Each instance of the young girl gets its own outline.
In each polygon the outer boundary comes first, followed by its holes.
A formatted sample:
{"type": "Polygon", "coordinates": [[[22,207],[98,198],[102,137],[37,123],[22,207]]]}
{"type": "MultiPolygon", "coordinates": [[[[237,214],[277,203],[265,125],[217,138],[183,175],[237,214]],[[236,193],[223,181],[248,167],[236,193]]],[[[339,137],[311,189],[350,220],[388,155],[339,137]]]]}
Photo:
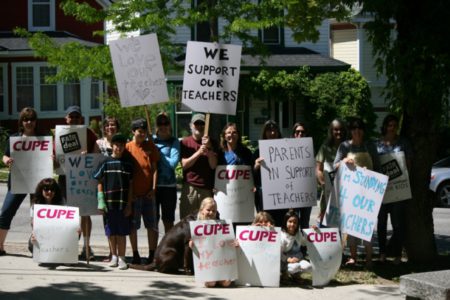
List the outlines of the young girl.
{"type": "MultiPolygon", "coordinates": [[[[34,197],[32,199],[32,204],[30,212],[31,216],[31,226],[33,229],[33,224],[34,204],[53,205],[62,205],[63,203],[61,192],[57,183],[53,178],[45,178],[40,181],[37,185],[35,191],[34,197]]],[[[33,253],[33,245],[36,241],[33,231],[29,240],[28,248],[31,253],[33,253]]]]}
{"type": "Polygon", "coordinates": [[[301,249],[301,246],[306,245],[304,238],[299,230],[299,216],[291,209],[285,214],[282,226],[281,239],[281,263],[282,281],[285,281],[291,278],[299,279],[301,272],[311,272],[311,264],[304,259],[301,249]]]}
{"type": "MultiPolygon", "coordinates": [[[[197,220],[215,220],[217,217],[217,205],[215,200],[211,197],[207,197],[202,200],[197,217],[197,220]]],[[[205,282],[205,287],[214,287],[217,285],[224,287],[228,287],[231,285],[232,281],[228,280],[222,280],[220,281],[213,281],[205,282]]],[[[189,242],[189,246],[191,249],[194,247],[194,243],[191,239],[189,242]]]]}
{"type": "Polygon", "coordinates": [[[254,226],[266,226],[270,227],[274,226],[274,222],[272,217],[269,213],[264,211],[261,211],[257,213],[251,225],[254,226]]]}

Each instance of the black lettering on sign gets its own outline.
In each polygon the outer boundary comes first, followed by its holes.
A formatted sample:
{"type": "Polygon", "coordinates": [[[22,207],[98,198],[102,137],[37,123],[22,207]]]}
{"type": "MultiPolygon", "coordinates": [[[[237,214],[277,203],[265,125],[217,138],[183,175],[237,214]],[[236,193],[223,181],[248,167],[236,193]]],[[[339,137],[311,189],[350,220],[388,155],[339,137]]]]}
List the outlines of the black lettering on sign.
{"type": "Polygon", "coordinates": [[[77,133],[68,133],[68,134],[60,136],[60,140],[63,152],[64,153],[69,153],[81,149],[81,144],[78,137],[77,133]]]}
{"type": "Polygon", "coordinates": [[[382,173],[388,176],[390,181],[403,175],[401,174],[403,173],[398,163],[395,159],[392,160],[387,162],[381,166],[382,170],[382,173]]]}

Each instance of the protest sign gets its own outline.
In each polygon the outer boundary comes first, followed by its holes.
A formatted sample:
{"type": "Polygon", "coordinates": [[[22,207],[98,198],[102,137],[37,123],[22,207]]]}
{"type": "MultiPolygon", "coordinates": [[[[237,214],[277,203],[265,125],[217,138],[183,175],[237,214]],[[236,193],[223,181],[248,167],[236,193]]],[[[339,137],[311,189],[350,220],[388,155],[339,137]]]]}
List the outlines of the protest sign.
{"type": "Polygon", "coordinates": [[[322,286],[327,285],[332,278],[336,275],[340,267],[342,259],[342,246],[338,228],[323,228],[319,229],[303,229],[306,238],[306,242],[309,256],[312,267],[312,276],[313,286],[322,286]]]}
{"type": "Polygon", "coordinates": [[[191,221],[190,226],[191,236],[194,246],[192,250],[194,263],[195,277],[196,282],[203,282],[225,280],[235,280],[237,277],[237,264],[234,229],[230,220],[205,220],[201,221],[191,221]]]}
{"type": "Polygon", "coordinates": [[[231,165],[227,166],[217,166],[215,174],[215,190],[217,191],[214,197],[216,201],[218,210],[222,219],[229,219],[233,222],[250,222],[253,220],[255,211],[253,187],[254,187],[251,167],[242,165],[231,165]]]}
{"type": "Polygon", "coordinates": [[[275,287],[279,287],[280,271],[280,228],[276,227],[248,226],[237,226],[237,238],[239,243],[238,254],[238,268],[239,274],[237,284],[244,285],[260,286],[275,287]]]}
{"type": "Polygon", "coordinates": [[[19,194],[34,193],[37,185],[39,181],[45,178],[49,178],[53,176],[53,162],[52,158],[53,150],[53,141],[51,136],[41,136],[27,137],[19,136],[17,137],[10,137],[10,154],[14,162],[11,166],[11,192],[15,194],[19,194]]]}
{"type": "Polygon", "coordinates": [[[264,210],[294,208],[315,206],[317,203],[317,185],[315,171],[316,162],[314,155],[313,143],[312,138],[304,138],[259,140],[260,157],[264,159],[261,169],[263,204],[264,210]]]}
{"type": "Polygon", "coordinates": [[[81,125],[57,125],[55,129],[55,149],[56,159],[59,164],[59,168],[55,170],[58,175],[65,174],[65,154],[79,154],[84,151],[87,151],[87,126],[81,125]]]}
{"type": "Polygon", "coordinates": [[[367,241],[371,240],[374,228],[376,224],[378,214],[386,188],[388,180],[388,176],[374,172],[364,168],[357,167],[352,170],[348,168],[346,164],[342,163],[339,168],[334,184],[337,187],[341,219],[341,231],[348,234],[362,239],[367,241]]]}
{"type": "Polygon", "coordinates": [[[33,248],[33,261],[40,263],[78,263],[78,230],[80,225],[80,221],[78,208],[66,206],[46,205],[39,205],[34,205],[33,220],[33,231],[36,241],[33,248]]]}
{"type": "Polygon", "coordinates": [[[188,41],[187,45],[184,76],[183,81],[182,102],[194,111],[200,112],[236,115],[236,106],[238,98],[238,90],[241,54],[242,46],[238,45],[229,45],[214,43],[188,41]]]}
{"type": "Polygon", "coordinates": [[[155,103],[166,102],[169,100],[165,76],[162,63],[158,41],[156,34],[148,34],[139,36],[115,40],[110,42],[110,51],[116,80],[122,108],[126,107],[150,104],[155,103]]]}
{"type": "Polygon", "coordinates": [[[65,156],[66,184],[66,191],[67,205],[77,207],[79,208],[80,216],[83,216],[99,214],[97,207],[98,202],[97,199],[97,187],[98,181],[93,178],[93,174],[101,162],[105,157],[100,154],[92,154],[74,155],[70,154],[65,156]]]}
{"type": "Polygon", "coordinates": [[[395,202],[410,199],[412,198],[406,161],[404,152],[400,152],[390,153],[379,156],[380,161],[383,175],[384,174],[389,177],[389,181],[387,187],[386,192],[383,199],[383,204],[395,202]]]}

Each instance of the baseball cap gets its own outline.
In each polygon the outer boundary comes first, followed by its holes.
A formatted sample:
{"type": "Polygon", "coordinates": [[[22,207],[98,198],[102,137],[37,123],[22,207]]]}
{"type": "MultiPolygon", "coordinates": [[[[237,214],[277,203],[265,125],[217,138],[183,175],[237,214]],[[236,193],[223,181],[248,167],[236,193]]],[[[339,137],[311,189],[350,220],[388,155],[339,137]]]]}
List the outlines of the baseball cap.
{"type": "Polygon", "coordinates": [[[115,134],[111,139],[111,143],[121,143],[126,144],[127,140],[127,137],[125,135],[118,133],[119,134],[115,134]]]}
{"type": "Polygon", "coordinates": [[[203,114],[196,114],[192,116],[191,122],[193,125],[196,121],[200,121],[205,122],[205,115],[203,114]]]}
{"type": "Polygon", "coordinates": [[[137,129],[142,129],[147,130],[147,121],[145,119],[141,118],[138,119],[134,120],[133,120],[131,124],[131,127],[133,131],[137,129]]]}
{"type": "Polygon", "coordinates": [[[68,115],[72,113],[77,113],[81,115],[81,110],[79,106],[75,105],[71,106],[69,106],[66,110],[66,115],[68,115]]]}

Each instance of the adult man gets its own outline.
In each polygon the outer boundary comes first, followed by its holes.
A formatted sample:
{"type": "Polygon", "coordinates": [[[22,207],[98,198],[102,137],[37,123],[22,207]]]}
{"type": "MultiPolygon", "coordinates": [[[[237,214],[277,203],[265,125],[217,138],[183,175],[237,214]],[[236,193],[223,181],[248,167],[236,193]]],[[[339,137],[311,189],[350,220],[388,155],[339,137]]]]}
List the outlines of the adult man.
{"type": "Polygon", "coordinates": [[[147,121],[141,118],[133,121],[132,125],[133,141],[126,143],[126,148],[131,154],[134,163],[133,186],[132,184],[133,198],[133,219],[130,234],[130,241],[133,252],[132,264],[140,264],[141,259],[138,250],[137,231],[140,227],[142,215],[147,232],[149,252],[148,263],[153,261],[154,252],[156,248],[158,240],[158,228],[156,210],[155,194],[157,179],[157,163],[160,158],[158,149],[151,139],[147,141],[147,121]]]}
{"type": "Polygon", "coordinates": [[[190,124],[192,135],[183,139],[180,146],[181,157],[181,161],[183,169],[183,185],[180,200],[180,219],[199,208],[201,202],[204,198],[213,196],[212,190],[214,186],[214,171],[217,165],[217,155],[215,146],[208,136],[204,136],[205,126],[205,114],[194,114],[190,124]]]}
{"type": "MultiPolygon", "coordinates": [[[[83,240],[84,244],[80,259],[84,260],[87,256],[86,251],[86,245],[89,244],[90,234],[91,236],[92,222],[90,216],[81,216],[81,227],[83,235],[83,240]]],[[[67,107],[65,119],[67,125],[83,125],[83,118],[81,112],[80,106],[75,105],[67,107]]],[[[97,137],[95,133],[90,129],[86,127],[87,133],[87,149],[82,149],[82,153],[93,153],[95,148],[97,137]]],[[[58,185],[60,186],[63,197],[66,198],[66,175],[60,175],[58,179],[58,185]]],[[[91,248],[89,246],[89,256],[92,260],[94,258],[94,254],[91,248]]]]}

